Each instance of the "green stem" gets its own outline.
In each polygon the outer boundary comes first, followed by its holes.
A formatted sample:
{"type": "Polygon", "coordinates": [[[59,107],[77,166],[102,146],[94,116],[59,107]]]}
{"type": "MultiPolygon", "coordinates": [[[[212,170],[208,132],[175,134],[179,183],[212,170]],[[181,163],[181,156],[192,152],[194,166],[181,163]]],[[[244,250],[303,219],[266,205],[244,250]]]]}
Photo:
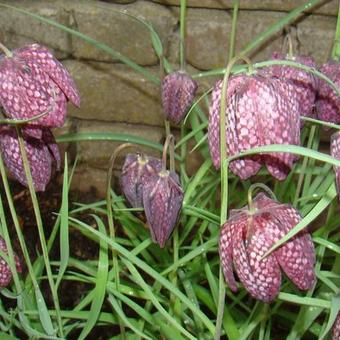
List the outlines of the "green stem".
{"type": "Polygon", "coordinates": [[[270,195],[273,200],[276,200],[275,193],[274,195],[273,191],[264,184],[262,183],[255,183],[251,185],[248,190],[248,205],[250,213],[253,214],[255,211],[255,209],[253,201],[253,193],[256,189],[260,188],[262,189],[270,195]]]}
{"type": "Polygon", "coordinates": [[[339,1],[338,8],[338,12],[337,19],[336,30],[335,34],[334,43],[332,51],[332,59],[339,60],[340,58],[340,3],[339,1]]]}
{"type": "Polygon", "coordinates": [[[163,149],[162,162],[162,171],[166,171],[167,167],[166,165],[167,163],[167,156],[168,148],[170,148],[170,171],[174,171],[175,170],[174,151],[174,136],[170,134],[171,135],[168,135],[165,141],[163,149]]]}
{"type": "Polygon", "coordinates": [[[27,183],[32,200],[34,212],[37,224],[40,242],[42,248],[46,271],[53,299],[53,300],[57,315],[57,319],[60,335],[63,338],[63,327],[61,318],[59,302],[53,277],[50,264],[43,227],[40,210],[34,186],[30,168],[24,143],[20,128],[16,127],[16,131],[17,131],[20,150],[21,155],[25,173],[27,179],[27,183]]]}
{"type": "MultiPolygon", "coordinates": [[[[0,154],[0,171],[4,187],[7,200],[18,239],[19,241],[23,256],[28,269],[29,274],[34,288],[36,299],[38,298],[38,295],[42,295],[36,277],[29,255],[28,249],[27,249],[24,237],[22,233],[21,228],[17,214],[15,209],[13,200],[8,181],[3,160],[1,153],[0,154]]],[[[39,311],[40,320],[44,319],[39,311]]],[[[28,306],[31,307],[33,306],[28,306]]]]}
{"type": "MultiPolygon", "coordinates": [[[[305,173],[309,159],[308,157],[304,157],[299,176],[297,186],[293,203],[293,206],[296,207],[300,194],[302,186],[303,181],[304,179],[305,173]]],[[[307,148],[310,149],[312,145],[313,142],[316,129],[316,126],[312,126],[309,135],[309,140],[308,138],[307,148]]]]}
{"type": "Polygon", "coordinates": [[[1,50],[5,53],[6,57],[10,57],[9,58],[13,57],[13,53],[5,46],[0,42],[0,50],[1,50]]]}
{"type": "Polygon", "coordinates": [[[234,0],[233,3],[233,9],[232,26],[230,36],[229,55],[229,60],[230,60],[234,57],[235,51],[236,32],[237,26],[237,22],[239,6],[239,0],[234,0]]]}
{"type": "Polygon", "coordinates": [[[185,69],[185,41],[186,21],[186,0],[181,0],[180,5],[180,69],[183,70],[185,69]]]}

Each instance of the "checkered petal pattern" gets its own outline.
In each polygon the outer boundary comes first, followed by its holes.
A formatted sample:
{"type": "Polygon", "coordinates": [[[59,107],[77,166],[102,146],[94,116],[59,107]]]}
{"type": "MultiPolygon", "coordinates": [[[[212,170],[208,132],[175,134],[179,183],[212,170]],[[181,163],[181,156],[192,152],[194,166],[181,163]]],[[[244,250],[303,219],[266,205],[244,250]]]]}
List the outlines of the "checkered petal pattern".
{"type": "Polygon", "coordinates": [[[170,73],[170,74],[163,78],[162,87],[162,103],[165,115],[167,119],[176,124],[178,124],[183,120],[191,105],[194,99],[198,85],[189,75],[181,71],[170,73]]]}
{"type": "MultiPolygon", "coordinates": [[[[80,98],[75,85],[72,79],[67,71],[57,59],[44,47],[37,44],[33,44],[13,51],[13,57],[0,57],[0,103],[3,107],[6,115],[11,118],[18,119],[27,119],[46,112],[49,114],[29,124],[47,127],[60,127],[64,124],[66,115],[66,104],[68,99],[76,106],[80,106],[80,98]]],[[[33,137],[40,137],[36,133],[37,131],[26,132],[33,137]]]]}
{"type": "MultiPolygon", "coordinates": [[[[55,163],[58,170],[60,166],[60,155],[57,145],[51,132],[44,129],[42,132],[42,139],[36,139],[29,137],[24,138],[24,142],[34,185],[36,191],[44,191],[51,177],[53,163],[55,163]]],[[[19,143],[15,128],[7,126],[2,126],[0,130],[0,149],[4,158],[4,162],[9,171],[22,185],[27,186],[27,181],[26,177],[20,152],[19,143]]]]}
{"type": "Polygon", "coordinates": [[[156,158],[138,154],[128,154],[125,159],[125,161],[122,169],[121,180],[121,184],[122,190],[125,196],[132,207],[137,208],[143,206],[143,186],[147,178],[155,174],[161,170],[161,160],[156,158]]]}
{"type": "MultiPolygon", "coordinates": [[[[228,155],[232,156],[241,152],[260,146],[275,144],[289,144],[300,145],[300,107],[294,86],[288,81],[260,75],[239,75],[231,78],[228,83],[227,94],[226,121],[226,150],[228,155]]],[[[244,180],[256,174],[262,165],[266,165],[268,170],[275,178],[282,180],[286,177],[297,157],[288,153],[269,153],[236,160],[230,163],[230,170],[244,180]]],[[[211,158],[216,169],[220,168],[220,136],[219,123],[222,82],[218,81],[212,93],[212,99],[209,114],[208,139],[211,158]]]]}
{"type": "Polygon", "coordinates": [[[179,178],[177,174],[173,172],[163,170],[154,175],[147,178],[143,187],[143,204],[147,221],[150,227],[151,236],[153,241],[159,244],[159,246],[163,248],[166,242],[170,236],[176,224],[182,204],[183,198],[183,192],[179,183],[179,178]]]}
{"type": "MultiPolygon", "coordinates": [[[[313,110],[315,103],[316,93],[318,86],[318,79],[311,73],[298,68],[286,65],[274,65],[262,69],[261,71],[267,74],[277,78],[283,78],[291,81],[294,87],[297,94],[298,100],[300,104],[300,114],[304,116],[313,117],[313,110]]],[[[292,61],[314,68],[316,67],[316,63],[312,57],[304,56],[293,56],[293,57],[276,52],[270,57],[274,60],[283,60],[292,61]]]]}
{"type": "MultiPolygon", "coordinates": [[[[330,152],[332,156],[333,157],[340,160],[340,131],[338,131],[331,136],[331,141],[330,152]]],[[[340,196],[340,167],[336,167],[335,165],[334,169],[336,178],[336,183],[338,195],[340,196]]]]}
{"type": "MultiPolygon", "coordinates": [[[[324,121],[339,124],[340,122],[340,98],[335,91],[331,88],[329,84],[322,80],[320,80],[319,84],[319,89],[316,104],[317,114],[317,118],[324,121]]],[[[320,71],[333,81],[338,88],[340,88],[340,61],[329,61],[329,62],[321,66],[320,71]]]]}
{"type": "Polygon", "coordinates": [[[288,204],[281,204],[269,198],[261,192],[253,201],[255,211],[250,212],[245,208],[231,212],[229,220],[224,225],[220,234],[219,247],[220,258],[226,281],[233,292],[237,290],[236,281],[233,272],[234,267],[238,277],[248,292],[255,298],[265,302],[272,302],[279,293],[281,281],[281,268],[296,286],[303,291],[309,289],[315,284],[315,274],[314,270],[315,258],[315,250],[310,235],[304,230],[263,259],[261,259],[264,254],[299,222],[301,218],[297,211],[288,204]]]}
{"type": "MultiPolygon", "coordinates": [[[[5,260],[1,257],[0,258],[0,287],[5,287],[9,285],[12,279],[12,273],[9,266],[5,260]]],[[[20,261],[17,255],[15,253],[14,255],[14,259],[17,271],[20,273],[22,272],[20,261]]],[[[6,244],[4,239],[0,236],[0,247],[1,251],[7,254],[7,249],[6,244]]]]}

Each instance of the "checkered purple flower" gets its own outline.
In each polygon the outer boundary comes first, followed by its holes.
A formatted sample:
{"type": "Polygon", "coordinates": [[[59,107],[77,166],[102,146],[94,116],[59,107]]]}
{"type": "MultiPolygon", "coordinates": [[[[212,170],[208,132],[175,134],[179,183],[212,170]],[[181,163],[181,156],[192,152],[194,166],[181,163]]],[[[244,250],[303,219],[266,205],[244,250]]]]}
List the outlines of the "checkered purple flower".
{"type": "Polygon", "coordinates": [[[262,260],[262,257],[274,244],[291,230],[301,219],[300,215],[292,206],[274,201],[262,193],[253,200],[254,211],[249,211],[246,207],[240,210],[232,210],[228,221],[224,224],[220,235],[219,246],[220,257],[225,278],[232,291],[237,291],[237,286],[233,271],[233,266],[240,280],[248,292],[255,298],[265,302],[272,302],[279,293],[281,282],[281,268],[289,278],[300,290],[309,290],[315,282],[314,266],[315,262],[315,252],[311,237],[305,229],[262,260]]]}
{"type": "MultiPolygon", "coordinates": [[[[340,98],[335,91],[331,88],[329,84],[322,80],[320,80],[319,84],[319,89],[316,104],[317,111],[317,115],[318,119],[328,122],[339,124],[340,122],[340,98]]],[[[321,66],[320,71],[333,81],[338,88],[340,88],[340,62],[332,60],[325,64],[321,66]]]]}
{"type": "Polygon", "coordinates": [[[121,179],[121,184],[123,192],[128,201],[132,207],[137,208],[143,206],[143,186],[146,181],[146,179],[160,171],[162,166],[160,158],[159,159],[141,154],[127,154],[122,170],[121,179]]]}
{"type": "Polygon", "coordinates": [[[161,170],[156,174],[147,178],[143,186],[143,204],[147,221],[150,227],[152,240],[157,243],[163,248],[166,242],[170,236],[176,224],[182,206],[183,196],[183,191],[180,184],[178,175],[174,172],[165,170],[161,170]]]}
{"type": "MultiPolygon", "coordinates": [[[[38,139],[31,137],[24,137],[24,141],[34,185],[36,191],[44,191],[51,177],[54,164],[57,170],[59,170],[61,161],[58,147],[52,134],[49,129],[42,129],[41,132],[42,138],[38,139]]],[[[22,185],[27,186],[27,182],[19,147],[19,140],[15,128],[8,126],[0,126],[0,149],[2,153],[5,165],[6,165],[9,171],[22,185]]]]}
{"type": "MultiPolygon", "coordinates": [[[[331,136],[331,139],[330,152],[332,156],[333,157],[340,160],[340,131],[338,131],[331,136]]],[[[336,184],[339,197],[340,195],[340,167],[336,167],[335,165],[334,169],[336,178],[336,184]]]]}
{"type": "MultiPolygon", "coordinates": [[[[282,79],[260,75],[238,75],[230,78],[228,82],[226,116],[226,150],[228,155],[232,156],[244,151],[260,146],[275,144],[300,144],[300,106],[294,85],[290,82],[282,79]]],[[[288,153],[269,153],[242,158],[232,161],[229,166],[230,170],[244,180],[256,174],[262,165],[266,165],[267,169],[275,178],[282,180],[286,177],[297,157],[288,153]]],[[[208,139],[210,152],[215,168],[220,168],[220,107],[222,87],[222,81],[218,81],[212,93],[212,99],[209,111],[208,139]]]]}
{"type": "MultiPolygon", "coordinates": [[[[80,106],[80,98],[74,82],[65,68],[52,54],[48,49],[37,44],[32,44],[13,51],[11,56],[0,55],[0,103],[8,117],[15,119],[24,119],[31,118],[45,112],[49,113],[45,116],[29,124],[47,127],[60,127],[64,124],[66,115],[66,104],[68,99],[76,106],[80,106]]],[[[28,129],[24,130],[29,134],[37,138],[41,138],[41,129],[28,129]]]]}
{"type": "MultiPolygon", "coordinates": [[[[274,77],[284,79],[291,81],[295,88],[300,105],[300,115],[305,116],[312,117],[315,103],[316,93],[318,86],[318,79],[311,73],[295,67],[286,65],[274,65],[262,69],[261,72],[274,77]]],[[[304,56],[293,56],[293,57],[276,52],[272,54],[272,60],[283,60],[292,61],[314,68],[316,67],[316,63],[312,57],[304,56]]]]}
{"type": "Polygon", "coordinates": [[[172,122],[178,124],[182,121],[189,109],[193,101],[198,85],[189,75],[182,71],[179,71],[168,74],[163,80],[162,85],[162,103],[166,118],[172,122]]]}
{"type": "MultiPolygon", "coordinates": [[[[8,286],[12,279],[12,273],[9,266],[5,260],[1,257],[0,258],[0,287],[4,287],[8,286]]],[[[14,255],[14,259],[16,267],[16,269],[20,274],[22,271],[20,261],[17,255],[15,253],[14,255]]],[[[7,254],[7,249],[6,244],[4,239],[0,236],[0,250],[6,254],[7,254]]]]}

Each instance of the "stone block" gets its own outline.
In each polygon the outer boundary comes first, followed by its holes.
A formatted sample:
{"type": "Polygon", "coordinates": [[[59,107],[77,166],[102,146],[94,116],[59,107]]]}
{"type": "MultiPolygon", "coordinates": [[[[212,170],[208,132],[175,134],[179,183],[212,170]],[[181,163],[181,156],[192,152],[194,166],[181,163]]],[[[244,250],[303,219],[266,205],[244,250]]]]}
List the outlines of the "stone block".
{"type": "Polygon", "coordinates": [[[331,54],[335,32],[336,24],[336,18],[323,16],[319,15],[313,15],[311,16],[307,16],[301,19],[297,26],[298,30],[297,31],[300,44],[300,53],[307,55],[312,55],[319,64],[325,63],[329,58],[331,54]]]}
{"type": "MultiPolygon", "coordinates": [[[[303,0],[243,0],[239,2],[239,9],[254,10],[259,10],[282,11],[287,12],[291,11],[296,8],[305,4],[307,2],[303,0]]],[[[233,9],[233,2],[230,0],[199,0],[201,1],[193,0],[187,0],[187,7],[202,8],[227,9],[233,9]]],[[[329,0],[325,1],[320,5],[315,6],[312,10],[313,13],[319,13],[323,14],[337,16],[338,6],[337,1],[329,0]]],[[[169,6],[180,6],[180,0],[152,0],[153,2],[158,3],[169,6]]]]}
{"type": "MultiPolygon", "coordinates": [[[[188,9],[187,22],[187,61],[193,66],[202,70],[207,70],[225,66],[227,61],[229,46],[229,37],[231,29],[232,19],[231,13],[227,11],[200,9],[188,9]]],[[[240,51],[258,35],[284,16],[284,13],[270,12],[264,12],[260,14],[253,11],[240,11],[237,27],[236,52],[240,51]]],[[[252,54],[254,61],[264,60],[273,50],[280,48],[282,39],[276,35],[269,44],[267,43],[252,54]]]]}
{"type": "MultiPolygon", "coordinates": [[[[94,119],[99,120],[162,126],[164,118],[160,102],[160,87],[152,83],[147,79],[126,66],[118,64],[98,63],[93,62],[89,63],[74,61],[64,62],[65,67],[70,71],[79,89],[82,103],[80,109],[70,107],[69,114],[74,117],[84,119],[94,119]]],[[[153,75],[158,76],[158,68],[148,68],[153,75]]]]}
{"type": "MultiPolygon", "coordinates": [[[[68,55],[71,51],[70,38],[69,34],[62,30],[24,14],[9,8],[1,7],[0,14],[0,41],[10,49],[18,48],[31,43],[37,42],[53,50],[57,58],[62,58],[68,55]]],[[[16,7],[16,6],[60,23],[68,26],[69,15],[61,9],[58,2],[52,1],[31,1],[33,0],[19,1],[15,0],[13,1],[5,1],[4,3],[16,7]]]]}
{"type": "MultiPolygon", "coordinates": [[[[103,132],[121,134],[128,134],[134,136],[140,137],[152,142],[160,143],[163,141],[164,131],[162,128],[153,127],[142,125],[105,123],[101,122],[85,121],[78,121],[77,126],[77,133],[84,133],[89,132],[94,133],[103,132]]],[[[112,155],[116,147],[126,142],[127,141],[115,142],[106,140],[100,141],[78,142],[77,152],[80,157],[80,161],[96,168],[108,169],[110,156],[112,155]]],[[[161,153],[157,150],[148,147],[136,145],[136,148],[130,148],[123,150],[119,155],[118,161],[115,165],[115,169],[120,169],[124,158],[127,153],[133,153],[138,151],[138,149],[151,156],[160,157],[161,153]]]]}
{"type": "MultiPolygon", "coordinates": [[[[80,32],[89,36],[100,42],[104,43],[117,52],[129,58],[138,64],[143,65],[154,65],[158,63],[158,58],[153,50],[150,33],[146,26],[141,23],[137,20],[121,13],[131,14],[150,23],[159,35],[162,41],[166,41],[168,33],[172,32],[177,21],[168,9],[163,6],[144,1],[139,1],[133,4],[121,5],[90,1],[86,2],[69,2],[68,0],[67,5],[68,10],[72,10],[75,25],[80,32]]],[[[77,37],[72,38],[73,44],[74,56],[77,58],[94,60],[99,61],[107,61],[118,60],[99,49],[77,37]]]]}

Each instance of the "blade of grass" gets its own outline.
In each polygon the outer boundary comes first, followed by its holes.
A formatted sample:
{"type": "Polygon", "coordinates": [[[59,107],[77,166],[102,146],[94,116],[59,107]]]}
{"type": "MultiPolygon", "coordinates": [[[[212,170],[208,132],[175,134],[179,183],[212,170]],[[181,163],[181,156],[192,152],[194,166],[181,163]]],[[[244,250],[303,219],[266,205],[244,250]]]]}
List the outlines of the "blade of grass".
{"type": "MultiPolygon", "coordinates": [[[[108,245],[105,239],[100,238],[100,245],[97,276],[96,279],[95,294],[90,309],[89,316],[83,329],[78,339],[85,339],[90,332],[93,328],[99,318],[104,300],[106,292],[106,288],[108,273],[108,245]]],[[[92,215],[95,220],[99,230],[102,235],[106,236],[105,226],[100,218],[96,215],[92,215]]]]}

